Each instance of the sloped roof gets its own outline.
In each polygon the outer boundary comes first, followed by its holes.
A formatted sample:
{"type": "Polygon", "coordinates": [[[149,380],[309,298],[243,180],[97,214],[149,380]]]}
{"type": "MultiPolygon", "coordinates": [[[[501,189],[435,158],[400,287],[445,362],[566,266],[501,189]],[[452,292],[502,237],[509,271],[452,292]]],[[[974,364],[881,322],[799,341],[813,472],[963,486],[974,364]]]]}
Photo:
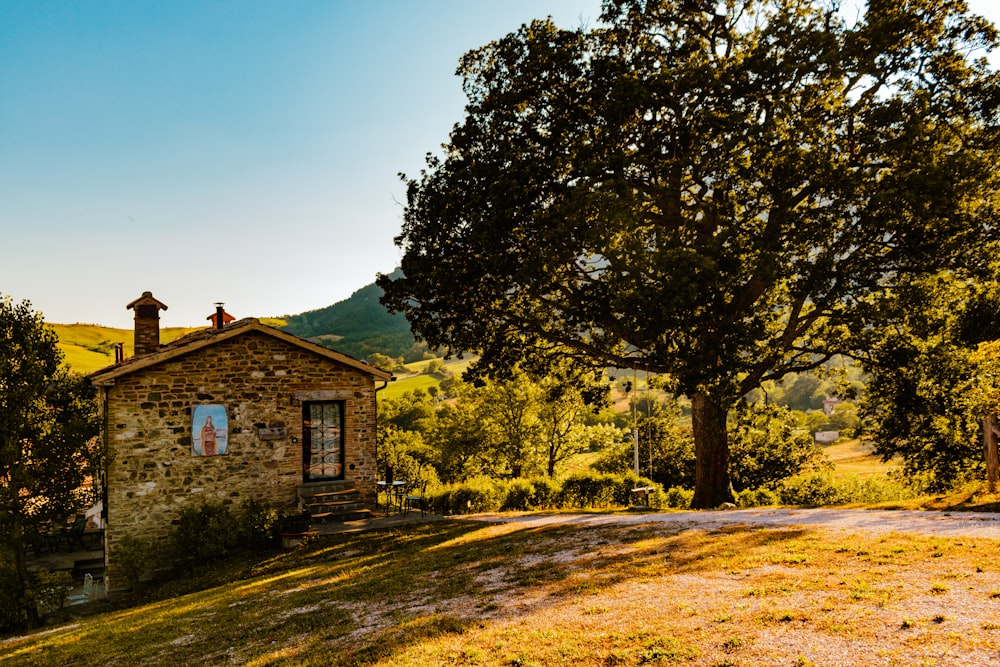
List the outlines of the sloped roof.
{"type": "Polygon", "coordinates": [[[157,351],[146,355],[134,357],[123,362],[101,369],[87,376],[91,383],[97,386],[113,384],[114,379],[163,363],[192,352],[248,333],[255,332],[280,340],[325,358],[351,367],[385,381],[393,380],[392,374],[362,361],[260,323],[257,318],[246,318],[234,322],[221,329],[213,327],[199,330],[161,346],[157,351]]]}

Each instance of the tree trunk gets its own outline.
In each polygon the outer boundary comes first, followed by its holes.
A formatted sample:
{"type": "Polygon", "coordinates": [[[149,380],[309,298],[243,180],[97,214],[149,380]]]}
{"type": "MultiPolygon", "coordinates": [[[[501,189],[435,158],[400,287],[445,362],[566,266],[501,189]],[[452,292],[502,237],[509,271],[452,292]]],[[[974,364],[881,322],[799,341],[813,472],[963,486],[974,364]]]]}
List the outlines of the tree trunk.
{"type": "Polygon", "coordinates": [[[988,489],[991,494],[996,491],[997,484],[1000,479],[1000,456],[998,456],[998,433],[997,420],[995,414],[990,414],[984,420],[984,450],[987,473],[988,489]]]}
{"type": "Polygon", "coordinates": [[[695,509],[703,509],[714,508],[726,502],[733,502],[734,498],[728,470],[729,458],[728,443],[726,423],[727,409],[711,396],[703,393],[697,393],[691,396],[692,408],[692,427],[695,444],[696,470],[695,479],[695,491],[691,506],[695,509]]]}
{"type": "Polygon", "coordinates": [[[16,519],[12,529],[13,534],[12,545],[14,549],[15,565],[18,578],[18,590],[23,601],[26,624],[28,628],[34,628],[38,626],[39,620],[37,609],[33,597],[27,595],[30,574],[27,569],[25,550],[26,546],[25,541],[23,523],[16,519]]]}

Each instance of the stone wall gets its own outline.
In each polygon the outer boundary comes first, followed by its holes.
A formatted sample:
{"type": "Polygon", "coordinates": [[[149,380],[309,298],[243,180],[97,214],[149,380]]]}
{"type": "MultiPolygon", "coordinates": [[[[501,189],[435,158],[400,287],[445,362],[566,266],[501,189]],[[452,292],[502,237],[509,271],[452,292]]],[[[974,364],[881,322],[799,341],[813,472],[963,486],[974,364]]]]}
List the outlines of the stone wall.
{"type": "Polygon", "coordinates": [[[375,383],[370,375],[254,330],[124,376],[107,390],[108,494],[107,558],[113,564],[115,542],[127,534],[143,540],[164,541],[181,509],[207,501],[227,503],[235,513],[246,499],[254,499],[284,511],[297,508],[297,489],[303,481],[303,400],[343,400],[344,409],[345,478],[352,481],[367,500],[371,500],[375,484],[375,383]],[[192,410],[198,404],[223,404],[227,407],[229,432],[228,454],[204,457],[192,455],[192,410]],[[262,438],[261,428],[273,429],[262,438]]]}

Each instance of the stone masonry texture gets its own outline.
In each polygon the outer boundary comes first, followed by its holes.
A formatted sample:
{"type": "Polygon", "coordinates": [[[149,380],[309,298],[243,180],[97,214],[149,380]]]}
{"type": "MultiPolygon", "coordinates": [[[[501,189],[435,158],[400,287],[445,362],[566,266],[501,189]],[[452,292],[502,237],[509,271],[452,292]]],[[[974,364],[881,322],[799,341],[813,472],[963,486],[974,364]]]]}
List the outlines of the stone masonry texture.
{"type": "Polygon", "coordinates": [[[299,485],[303,483],[303,419],[302,392],[318,392],[344,402],[344,474],[369,501],[375,486],[375,383],[371,375],[259,332],[251,331],[120,377],[107,391],[107,440],[110,453],[107,472],[107,561],[113,565],[115,544],[125,535],[163,545],[182,509],[208,502],[222,503],[238,514],[242,502],[253,499],[283,511],[297,511],[299,485]],[[226,405],[229,429],[228,454],[205,457],[192,455],[192,410],[201,403],[226,405]],[[277,439],[261,439],[260,428],[285,429],[287,436],[277,439]]]}

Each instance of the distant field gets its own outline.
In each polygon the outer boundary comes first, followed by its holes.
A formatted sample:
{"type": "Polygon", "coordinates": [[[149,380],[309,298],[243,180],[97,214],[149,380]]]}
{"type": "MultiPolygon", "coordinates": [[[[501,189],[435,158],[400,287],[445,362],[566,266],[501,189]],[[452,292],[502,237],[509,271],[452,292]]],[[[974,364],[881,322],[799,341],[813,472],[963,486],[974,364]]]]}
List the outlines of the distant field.
{"type": "MultiPolygon", "coordinates": [[[[133,341],[134,333],[132,329],[119,329],[87,324],[51,324],[59,339],[57,346],[64,353],[66,365],[75,372],[82,374],[89,374],[115,362],[114,350],[117,343],[123,343],[126,357],[131,357],[134,353],[133,341]]],[[[201,328],[168,327],[160,329],[160,339],[163,344],[201,328]]]]}
{"type": "MultiPolygon", "coordinates": [[[[120,329],[88,324],[49,324],[58,336],[58,348],[64,353],[64,361],[72,371],[82,374],[89,374],[115,362],[114,350],[117,343],[123,343],[126,359],[134,355],[134,333],[132,329],[120,329]]],[[[165,327],[160,330],[160,343],[168,343],[182,336],[205,327],[165,327]]],[[[285,324],[285,320],[277,318],[260,318],[261,323],[269,326],[280,327],[285,324]]]]}
{"type": "Polygon", "coordinates": [[[841,477],[852,476],[865,477],[880,476],[898,467],[898,463],[893,461],[883,462],[880,457],[874,455],[872,446],[857,439],[853,439],[821,447],[824,452],[834,465],[834,477],[841,477]]]}
{"type": "MultiPolygon", "coordinates": [[[[433,360],[426,360],[406,365],[408,372],[394,371],[395,380],[388,385],[385,390],[379,392],[379,397],[391,399],[399,398],[405,393],[420,389],[425,391],[432,386],[439,386],[441,378],[435,375],[427,375],[422,373],[433,360]]],[[[472,359],[460,359],[442,360],[444,370],[455,375],[459,375],[467,369],[472,359]]]]}

